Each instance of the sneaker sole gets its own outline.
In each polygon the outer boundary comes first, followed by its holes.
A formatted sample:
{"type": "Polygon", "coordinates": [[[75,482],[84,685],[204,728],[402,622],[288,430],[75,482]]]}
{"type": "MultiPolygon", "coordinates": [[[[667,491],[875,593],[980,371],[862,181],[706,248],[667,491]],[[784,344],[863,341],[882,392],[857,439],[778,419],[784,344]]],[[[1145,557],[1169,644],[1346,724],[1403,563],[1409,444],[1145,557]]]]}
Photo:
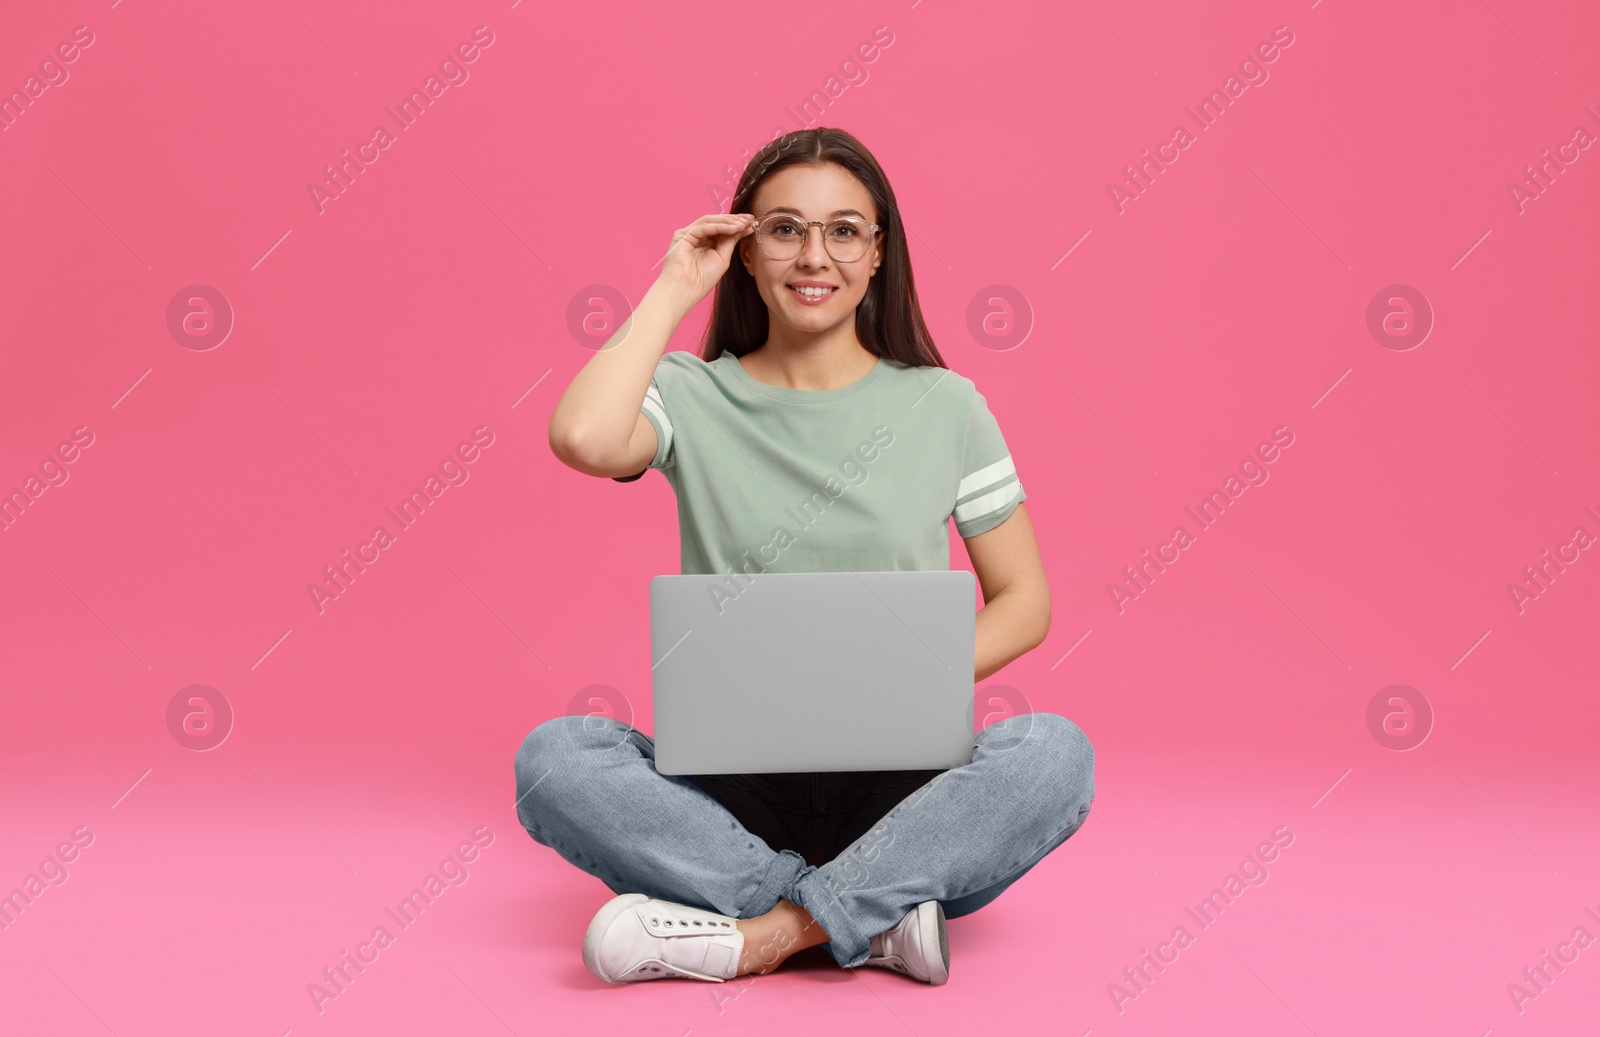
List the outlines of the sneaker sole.
{"type": "Polygon", "coordinates": [[[584,938],[582,953],[584,964],[593,975],[607,982],[618,982],[601,969],[598,960],[599,947],[605,933],[618,916],[633,906],[650,898],[643,893],[629,893],[616,896],[600,909],[589,925],[584,938]]]}
{"type": "Polygon", "coordinates": [[[928,982],[932,985],[940,985],[948,981],[950,959],[945,916],[940,901],[932,900],[919,905],[918,930],[922,941],[923,960],[929,963],[930,971],[928,982]]]}

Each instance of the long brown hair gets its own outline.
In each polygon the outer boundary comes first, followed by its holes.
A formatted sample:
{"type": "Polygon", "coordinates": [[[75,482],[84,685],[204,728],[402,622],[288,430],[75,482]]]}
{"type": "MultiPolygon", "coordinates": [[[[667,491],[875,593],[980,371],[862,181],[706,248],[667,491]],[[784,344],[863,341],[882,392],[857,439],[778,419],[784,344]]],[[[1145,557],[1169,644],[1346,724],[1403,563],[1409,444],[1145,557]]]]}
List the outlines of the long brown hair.
{"type": "MultiPolygon", "coordinates": [[[[884,249],[883,259],[855,313],[857,337],[869,352],[914,366],[948,367],[938,351],[927,328],[917,299],[906,237],[893,191],[878,162],[860,141],[844,129],[819,127],[791,132],[769,142],[747,163],[728,211],[746,212],[759,185],[779,170],[799,164],[840,166],[860,180],[875,202],[884,249]]],[[[769,329],[769,311],[750,272],[735,258],[716,287],[700,357],[709,363],[725,352],[741,356],[765,343],[769,329]]]]}

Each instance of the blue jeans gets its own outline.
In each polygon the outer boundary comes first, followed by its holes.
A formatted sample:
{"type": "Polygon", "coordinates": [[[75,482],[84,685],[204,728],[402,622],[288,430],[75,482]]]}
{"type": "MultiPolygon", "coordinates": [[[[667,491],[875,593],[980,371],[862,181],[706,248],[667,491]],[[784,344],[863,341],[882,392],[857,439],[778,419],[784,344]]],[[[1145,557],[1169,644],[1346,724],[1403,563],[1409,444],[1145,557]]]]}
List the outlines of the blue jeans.
{"type": "MultiPolygon", "coordinates": [[[[870,795],[845,795],[853,810],[811,845],[842,846],[837,855],[816,865],[788,845],[776,848],[747,828],[708,788],[734,788],[750,816],[751,792],[790,799],[801,782],[820,790],[821,775],[665,776],[655,770],[653,739],[629,725],[601,716],[558,716],[539,725],[526,737],[515,756],[518,819],[530,836],[619,893],[634,892],[743,919],[764,915],[783,898],[805,908],[828,934],[827,951],[842,968],[864,963],[871,937],[892,927],[919,902],[939,900],[948,919],[971,913],[989,903],[1084,824],[1094,796],[1092,744],[1076,723],[1052,712],[1007,717],[976,733],[971,763],[939,772],[906,795],[890,781],[875,790],[881,809],[873,807],[871,780],[876,772],[859,773],[870,795]],[[840,823],[867,830],[843,844],[840,823]]],[[[795,802],[773,804],[792,814],[795,802]]],[[[760,824],[769,834],[789,830],[760,824]]],[[[891,778],[914,772],[881,772],[891,778]]]]}

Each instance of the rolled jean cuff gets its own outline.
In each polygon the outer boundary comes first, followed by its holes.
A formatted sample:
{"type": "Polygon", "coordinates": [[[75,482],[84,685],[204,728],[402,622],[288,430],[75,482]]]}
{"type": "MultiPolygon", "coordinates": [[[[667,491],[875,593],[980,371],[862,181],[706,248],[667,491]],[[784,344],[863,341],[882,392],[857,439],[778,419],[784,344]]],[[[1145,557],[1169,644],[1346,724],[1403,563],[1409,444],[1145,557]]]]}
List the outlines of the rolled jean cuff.
{"type": "Polygon", "coordinates": [[[751,918],[766,914],[774,908],[800,872],[808,867],[804,858],[793,850],[783,849],[774,857],[758,887],[745,906],[742,917],[751,918]]]}
{"type": "Polygon", "coordinates": [[[838,965],[847,969],[864,963],[870,952],[870,936],[860,934],[844,905],[816,868],[810,868],[797,877],[787,897],[793,902],[805,908],[829,935],[827,949],[838,965]]]}

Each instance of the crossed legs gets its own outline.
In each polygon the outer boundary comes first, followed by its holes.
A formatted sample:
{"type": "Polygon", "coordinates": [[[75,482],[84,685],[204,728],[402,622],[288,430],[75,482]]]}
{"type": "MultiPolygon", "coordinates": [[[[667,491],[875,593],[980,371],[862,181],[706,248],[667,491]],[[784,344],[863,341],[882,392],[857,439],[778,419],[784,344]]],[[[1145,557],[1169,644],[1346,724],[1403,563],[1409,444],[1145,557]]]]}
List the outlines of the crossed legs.
{"type": "Polygon", "coordinates": [[[542,723],[525,738],[516,755],[517,816],[531,837],[618,892],[633,892],[715,911],[737,919],[747,941],[740,973],[769,973],[797,950],[825,943],[838,965],[852,967],[866,961],[871,937],[891,927],[917,904],[935,898],[953,918],[986,904],[1083,825],[1094,795],[1092,746],[1077,724],[1055,713],[1033,713],[1007,718],[976,733],[973,762],[944,772],[914,792],[833,861],[814,868],[792,850],[775,851],[748,831],[717,801],[684,777],[661,775],[654,767],[654,740],[629,725],[599,716],[562,716],[542,723]]]}

